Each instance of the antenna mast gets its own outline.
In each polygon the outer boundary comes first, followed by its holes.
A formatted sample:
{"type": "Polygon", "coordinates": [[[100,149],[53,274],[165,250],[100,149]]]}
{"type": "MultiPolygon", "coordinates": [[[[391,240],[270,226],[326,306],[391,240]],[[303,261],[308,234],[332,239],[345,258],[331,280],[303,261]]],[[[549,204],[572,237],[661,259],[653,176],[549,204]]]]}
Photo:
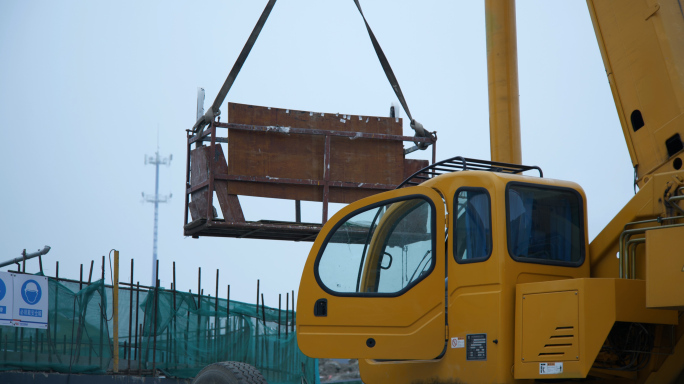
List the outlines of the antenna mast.
{"type": "Polygon", "coordinates": [[[166,203],[172,196],[172,194],[159,196],[159,165],[165,165],[169,166],[172,159],[172,155],[162,158],[159,154],[159,145],[157,145],[157,150],[153,156],[145,156],[145,165],[150,164],[155,165],[155,191],[154,195],[146,195],[143,191],[142,195],[145,202],[154,203],[154,224],[153,247],[151,282],[150,286],[155,287],[158,277],[156,274],[157,251],[158,229],[158,209],[159,203],[166,203]]]}

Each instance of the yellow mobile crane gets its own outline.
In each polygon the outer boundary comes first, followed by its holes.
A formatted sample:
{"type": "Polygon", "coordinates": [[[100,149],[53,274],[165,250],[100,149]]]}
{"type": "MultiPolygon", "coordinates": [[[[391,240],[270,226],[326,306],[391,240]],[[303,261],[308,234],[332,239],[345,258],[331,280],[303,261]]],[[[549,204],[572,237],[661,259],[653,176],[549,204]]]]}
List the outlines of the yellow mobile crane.
{"type": "Polygon", "coordinates": [[[679,202],[684,199],[684,144],[684,12],[681,0],[587,0],[588,6],[640,190],[590,244],[587,233],[586,195],[576,183],[544,178],[540,168],[521,166],[514,1],[487,0],[486,7],[492,162],[457,157],[433,164],[406,181],[402,188],[372,196],[346,206],[324,225],[311,250],[302,275],[298,301],[297,332],[299,347],[310,357],[357,358],[364,383],[513,383],[546,380],[557,382],[584,380],[635,383],[684,383],[684,210],[679,202]]]}

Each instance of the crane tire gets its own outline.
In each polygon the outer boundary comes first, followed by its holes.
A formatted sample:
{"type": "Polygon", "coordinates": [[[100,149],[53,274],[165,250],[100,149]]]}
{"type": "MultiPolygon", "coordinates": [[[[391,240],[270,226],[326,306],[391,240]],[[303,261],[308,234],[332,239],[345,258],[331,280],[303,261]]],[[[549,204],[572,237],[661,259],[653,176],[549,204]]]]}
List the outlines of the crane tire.
{"type": "Polygon", "coordinates": [[[248,364],[240,362],[227,361],[215,363],[207,366],[199,372],[192,382],[192,384],[267,384],[267,382],[260,372],[254,367],[248,364]]]}

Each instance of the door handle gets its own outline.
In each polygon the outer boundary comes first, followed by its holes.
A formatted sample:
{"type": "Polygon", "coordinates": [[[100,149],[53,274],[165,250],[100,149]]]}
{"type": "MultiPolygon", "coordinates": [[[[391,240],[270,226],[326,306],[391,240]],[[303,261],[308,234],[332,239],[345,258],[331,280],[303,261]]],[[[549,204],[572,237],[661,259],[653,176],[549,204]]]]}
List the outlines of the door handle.
{"type": "Polygon", "coordinates": [[[327,317],[327,299],[322,298],[324,299],[318,299],[315,304],[314,307],[314,315],[317,317],[327,317]]]}

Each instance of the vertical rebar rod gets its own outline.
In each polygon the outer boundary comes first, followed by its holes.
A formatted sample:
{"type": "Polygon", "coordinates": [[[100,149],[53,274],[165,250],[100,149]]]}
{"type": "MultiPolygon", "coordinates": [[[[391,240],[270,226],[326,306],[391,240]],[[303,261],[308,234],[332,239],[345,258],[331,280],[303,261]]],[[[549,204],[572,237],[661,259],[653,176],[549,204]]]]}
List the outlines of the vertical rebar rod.
{"type": "Polygon", "coordinates": [[[178,314],[176,312],[177,307],[176,302],[176,293],[177,289],[176,274],[176,264],[174,260],[173,264],[172,275],[172,285],[173,304],[174,314],[172,318],[173,324],[173,354],[174,368],[177,368],[178,361],[177,340],[177,318],[178,314]]]}
{"type": "Polygon", "coordinates": [[[278,315],[278,332],[277,330],[278,339],[280,339],[281,335],[281,311],[282,299],[281,294],[279,294],[279,298],[278,315]]]}
{"type": "Polygon", "coordinates": [[[265,309],[264,296],[262,292],[261,297],[261,305],[262,318],[264,326],[265,328],[266,324],[265,313],[265,309]]]}
{"type": "Polygon", "coordinates": [[[218,312],[218,303],[219,297],[218,299],[219,291],[219,269],[217,269],[216,272],[216,278],[215,297],[215,311],[218,312]]]}
{"type": "Polygon", "coordinates": [[[188,309],[187,313],[186,324],[186,330],[184,334],[185,340],[185,361],[189,363],[189,334],[190,316],[190,312],[188,309]]]}
{"type": "MultiPolygon", "coordinates": [[[[200,314],[202,292],[201,285],[201,267],[198,267],[198,276],[197,307],[198,311],[197,312],[196,337],[197,337],[196,341],[199,347],[201,340],[200,334],[201,320],[201,312],[200,314]]],[[[200,361],[200,352],[198,347],[197,352],[197,360],[195,361],[200,361]]],[[[207,216],[210,217],[212,216],[207,216]]]]}
{"type": "Polygon", "coordinates": [[[200,311],[201,305],[201,298],[202,294],[201,287],[201,268],[198,268],[198,286],[197,299],[198,297],[197,304],[197,317],[195,330],[196,338],[196,342],[198,346],[196,356],[196,362],[202,361],[200,359],[201,353],[200,355],[201,335],[200,337],[201,329],[201,315],[200,311]]]}
{"type": "Polygon", "coordinates": [[[167,371],[169,367],[168,363],[171,355],[170,340],[170,334],[169,336],[170,331],[169,327],[166,327],[166,352],[166,356],[165,360],[163,357],[163,361],[165,362],[166,369],[167,371]]]}
{"type": "Polygon", "coordinates": [[[83,280],[83,264],[80,264],[80,270],[79,287],[79,292],[82,288],[83,280]]]}
{"type": "Polygon", "coordinates": [[[286,315],[285,328],[285,332],[286,338],[288,337],[289,333],[289,292],[287,292],[286,295],[286,315]]]}
{"type": "MultiPolygon", "coordinates": [[[[104,316],[101,316],[100,327],[100,345],[99,349],[100,359],[100,367],[104,366],[103,365],[103,344],[104,344],[102,332],[103,320],[104,316]]],[[[104,255],[102,255],[101,264],[101,278],[103,282],[104,285],[105,282],[105,265],[106,259],[104,255]]],[[[104,308],[100,310],[104,311],[104,308]]]]}
{"type": "Polygon", "coordinates": [[[291,330],[293,334],[295,331],[295,299],[294,290],[292,290],[292,298],[291,296],[292,304],[292,321],[291,330]]]}
{"type": "MultiPolygon", "coordinates": [[[[201,267],[198,267],[198,291],[197,289],[198,299],[197,308],[200,309],[201,307],[201,267]]],[[[198,315],[199,316],[199,312],[198,311],[198,315]]],[[[199,320],[199,318],[198,316],[198,320],[199,320]]]]}
{"type": "Polygon", "coordinates": [[[176,264],[174,260],[173,265],[173,277],[172,275],[173,281],[172,280],[173,286],[173,304],[174,312],[176,309],[176,293],[177,289],[176,276],[176,264]]]}
{"type": "MultiPolygon", "coordinates": [[[[104,340],[103,333],[103,329],[106,324],[106,309],[101,305],[100,305],[99,328],[99,346],[98,350],[100,359],[100,368],[102,368],[104,360],[103,355],[104,340]]],[[[79,328],[81,325],[79,323],[79,328]]],[[[104,269],[104,262],[103,267],[104,269]]],[[[103,284],[104,286],[104,279],[103,284]]]]}
{"type": "Polygon", "coordinates": [[[138,337],[139,313],[139,303],[140,289],[140,285],[139,281],[137,281],[136,286],[136,296],[135,315],[136,337],[136,345],[137,343],[136,357],[140,352],[138,351],[140,347],[140,345],[138,342],[138,337]]]}
{"type": "Polygon", "coordinates": [[[127,371],[130,372],[131,354],[131,347],[132,349],[131,340],[132,329],[133,309],[133,293],[134,271],[134,259],[131,257],[130,279],[129,304],[129,316],[128,339],[128,352],[127,357],[128,355],[127,366],[127,371]]]}
{"type": "MultiPolygon", "coordinates": [[[[157,338],[157,330],[158,294],[160,283],[158,279],[156,281],[153,297],[154,299],[154,313],[153,322],[154,320],[153,329],[153,347],[152,368],[152,376],[156,378],[156,360],[157,338]]],[[[157,261],[157,277],[158,275],[158,259],[157,261]]]]}
{"type": "Polygon", "coordinates": [[[142,374],[142,349],[143,329],[143,324],[139,324],[139,330],[138,353],[138,362],[139,374],[142,374]]]}
{"type": "Polygon", "coordinates": [[[113,372],[118,374],[119,368],[119,293],[119,251],[114,249],[113,279],[112,285],[113,315],[112,313],[113,324],[113,372]]]}
{"type": "MultiPolygon", "coordinates": [[[[20,361],[23,361],[23,335],[24,331],[23,327],[20,331],[19,342],[20,357],[20,361]]],[[[15,345],[16,347],[16,342],[15,345]]]]}
{"type": "Polygon", "coordinates": [[[35,329],[35,347],[34,362],[37,363],[38,359],[39,346],[39,342],[38,329],[35,329]]]}
{"type": "MultiPolygon", "coordinates": [[[[215,300],[215,305],[214,328],[214,341],[219,340],[218,339],[220,331],[220,319],[218,310],[219,298],[219,270],[217,267],[216,274],[215,300]]],[[[215,356],[218,357],[218,343],[214,342],[215,356]]]]}
{"type": "Polygon", "coordinates": [[[136,324],[135,333],[135,337],[134,339],[135,345],[133,349],[134,356],[133,357],[134,360],[137,360],[137,357],[139,353],[138,351],[139,347],[138,342],[138,324],[136,324]]]}
{"type": "MultiPolygon", "coordinates": [[[[255,327],[254,336],[253,341],[254,339],[254,367],[258,366],[258,344],[259,326],[259,322],[258,309],[260,304],[259,303],[259,297],[257,294],[256,308],[257,306],[257,314],[255,318],[254,319],[255,327]]],[[[258,287],[259,283],[258,285],[257,283],[257,289],[258,287]]]]}
{"type": "MultiPolygon", "coordinates": [[[[38,355],[40,351],[39,350],[41,346],[42,337],[39,338],[38,328],[35,331],[35,343],[34,362],[37,363],[38,363],[38,355]]],[[[43,334],[39,335],[42,336],[42,335],[43,334]]]]}
{"type": "Polygon", "coordinates": [[[259,313],[259,309],[260,287],[260,281],[258,278],[257,283],[257,289],[256,306],[256,314],[258,317],[259,313]]]}
{"type": "Polygon", "coordinates": [[[230,284],[228,284],[228,288],[226,294],[226,346],[226,350],[227,352],[229,345],[230,347],[230,333],[229,335],[230,329],[230,284]]]}
{"type": "MultiPolygon", "coordinates": [[[[53,323],[52,323],[55,330],[54,335],[54,344],[56,348],[57,342],[57,327],[56,329],[57,321],[58,306],[59,296],[59,287],[56,283],[55,286],[55,291],[54,308],[53,313],[54,311],[54,318],[53,323]]],[[[56,262],[56,267],[55,278],[58,283],[59,279],[59,261],[56,262]]],[[[48,330],[50,329],[49,327],[48,330]]]]}
{"type": "Polygon", "coordinates": [[[88,285],[90,285],[92,281],[92,276],[94,265],[94,260],[91,260],[91,264],[90,269],[88,280],[88,285]]]}
{"type": "Polygon", "coordinates": [[[176,276],[176,266],[174,260],[173,264],[172,275],[172,284],[173,306],[173,315],[172,319],[173,333],[173,345],[172,349],[173,357],[174,368],[177,368],[178,359],[177,344],[177,319],[178,315],[176,312],[177,308],[176,301],[176,293],[177,289],[176,276]]]}
{"type": "MultiPolygon", "coordinates": [[[[142,349],[143,348],[142,344],[144,336],[144,333],[147,325],[146,322],[148,311],[148,307],[150,291],[148,288],[147,292],[147,296],[145,301],[146,307],[145,305],[145,310],[143,312],[142,324],[141,325],[140,340],[141,344],[140,345],[142,349]]],[[[145,350],[145,359],[147,360],[149,355],[148,351],[149,343],[149,337],[148,337],[144,348],[145,350]]],[[[141,354],[143,351],[141,348],[141,354]]],[[[148,331],[149,333],[149,328],[148,331]]]]}

